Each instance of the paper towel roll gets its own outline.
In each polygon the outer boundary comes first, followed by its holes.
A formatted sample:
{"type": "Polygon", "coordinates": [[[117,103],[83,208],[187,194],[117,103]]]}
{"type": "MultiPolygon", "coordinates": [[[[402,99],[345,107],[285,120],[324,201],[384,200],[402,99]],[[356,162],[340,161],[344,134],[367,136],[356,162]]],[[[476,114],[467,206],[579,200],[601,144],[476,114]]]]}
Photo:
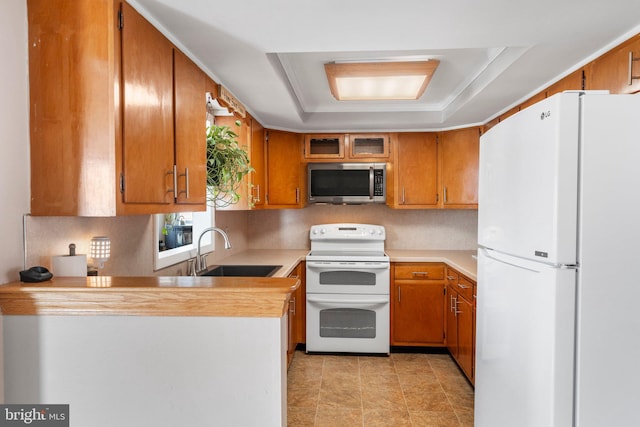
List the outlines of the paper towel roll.
{"type": "Polygon", "coordinates": [[[87,276],[87,257],[85,253],[80,255],[76,255],[52,256],[52,273],[56,276],[87,276]]]}

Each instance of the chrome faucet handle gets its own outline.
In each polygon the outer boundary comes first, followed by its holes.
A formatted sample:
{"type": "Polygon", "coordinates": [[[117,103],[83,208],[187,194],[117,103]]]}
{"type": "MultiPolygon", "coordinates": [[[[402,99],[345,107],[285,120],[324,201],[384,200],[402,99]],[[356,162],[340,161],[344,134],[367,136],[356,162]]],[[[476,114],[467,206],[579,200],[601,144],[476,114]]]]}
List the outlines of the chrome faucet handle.
{"type": "Polygon", "coordinates": [[[187,260],[187,275],[190,276],[195,276],[197,275],[196,266],[196,259],[195,257],[187,260]]]}
{"type": "Polygon", "coordinates": [[[200,264],[199,271],[203,271],[207,269],[207,260],[206,260],[208,255],[207,253],[200,255],[200,264]]]}

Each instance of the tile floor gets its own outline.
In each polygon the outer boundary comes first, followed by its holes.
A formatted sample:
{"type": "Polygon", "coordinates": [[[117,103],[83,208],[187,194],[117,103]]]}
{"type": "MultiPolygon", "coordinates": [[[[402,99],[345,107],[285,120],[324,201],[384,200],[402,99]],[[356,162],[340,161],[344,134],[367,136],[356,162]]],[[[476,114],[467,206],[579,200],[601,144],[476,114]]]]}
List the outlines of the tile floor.
{"type": "Polygon", "coordinates": [[[345,355],[309,355],[297,350],[288,372],[288,426],[426,426],[430,427],[473,426],[473,389],[448,354],[392,353],[390,357],[345,355]]]}

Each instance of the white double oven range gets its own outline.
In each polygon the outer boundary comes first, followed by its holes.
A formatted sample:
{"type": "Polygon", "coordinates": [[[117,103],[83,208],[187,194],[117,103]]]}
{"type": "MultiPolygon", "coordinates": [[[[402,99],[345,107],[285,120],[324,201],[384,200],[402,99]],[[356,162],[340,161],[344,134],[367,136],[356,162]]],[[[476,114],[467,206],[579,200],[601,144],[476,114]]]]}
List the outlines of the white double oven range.
{"type": "Polygon", "coordinates": [[[384,251],[385,227],[377,225],[341,223],[343,224],[325,224],[312,226],[310,231],[311,251],[306,258],[306,325],[307,331],[306,352],[389,353],[390,305],[390,261],[384,251]]]}

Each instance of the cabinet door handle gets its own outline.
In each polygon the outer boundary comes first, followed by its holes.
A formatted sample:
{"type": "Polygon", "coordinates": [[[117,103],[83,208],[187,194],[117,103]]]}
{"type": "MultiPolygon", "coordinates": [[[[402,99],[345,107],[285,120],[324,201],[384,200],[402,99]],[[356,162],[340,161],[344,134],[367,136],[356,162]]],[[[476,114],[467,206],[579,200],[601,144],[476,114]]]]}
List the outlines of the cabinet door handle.
{"type": "Polygon", "coordinates": [[[447,188],[448,187],[444,186],[443,191],[443,203],[447,203],[448,196],[447,193],[447,188]]]}
{"type": "Polygon", "coordinates": [[[403,187],[402,190],[402,204],[405,204],[405,187],[403,187]]]}
{"type": "Polygon", "coordinates": [[[399,285],[397,289],[398,291],[398,301],[400,304],[401,300],[401,288],[399,285]]]}
{"type": "Polygon", "coordinates": [[[260,202],[260,186],[259,184],[253,187],[253,189],[255,194],[258,194],[253,197],[254,204],[256,202],[260,202]]]}
{"type": "Polygon", "coordinates": [[[412,275],[417,276],[428,276],[429,274],[429,272],[419,271],[416,271],[412,272],[412,275]]]}
{"type": "Polygon", "coordinates": [[[628,85],[632,85],[633,81],[633,80],[640,79],[640,74],[634,76],[633,73],[633,63],[637,61],[640,61],[640,57],[636,58],[635,59],[632,51],[630,51],[629,54],[628,75],[628,85]]]}
{"type": "Polygon", "coordinates": [[[293,315],[297,314],[296,313],[296,304],[295,297],[292,297],[290,300],[290,305],[289,312],[293,315]]]}
{"type": "Polygon", "coordinates": [[[299,188],[296,188],[295,196],[296,198],[296,204],[299,204],[300,192],[299,188]]]}
{"type": "Polygon", "coordinates": [[[460,284],[460,282],[457,286],[462,289],[469,289],[470,287],[471,286],[460,284]]]}
{"type": "Polygon", "coordinates": [[[178,175],[181,177],[184,176],[185,178],[185,184],[186,188],[185,191],[180,191],[179,194],[185,194],[187,199],[189,199],[190,195],[189,186],[189,174],[188,167],[185,167],[185,172],[186,173],[178,175]]]}
{"type": "Polygon", "coordinates": [[[447,279],[450,280],[454,280],[455,278],[455,276],[447,276],[447,279]]]}
{"type": "Polygon", "coordinates": [[[460,304],[460,303],[456,298],[455,307],[455,313],[454,313],[457,318],[457,314],[459,314],[463,312],[459,310],[458,309],[458,304],[460,304]]]}
{"type": "Polygon", "coordinates": [[[166,175],[172,175],[173,177],[173,188],[168,189],[166,193],[173,193],[173,195],[174,199],[178,197],[177,190],[177,168],[174,164],[172,170],[166,173],[166,175]]]}

